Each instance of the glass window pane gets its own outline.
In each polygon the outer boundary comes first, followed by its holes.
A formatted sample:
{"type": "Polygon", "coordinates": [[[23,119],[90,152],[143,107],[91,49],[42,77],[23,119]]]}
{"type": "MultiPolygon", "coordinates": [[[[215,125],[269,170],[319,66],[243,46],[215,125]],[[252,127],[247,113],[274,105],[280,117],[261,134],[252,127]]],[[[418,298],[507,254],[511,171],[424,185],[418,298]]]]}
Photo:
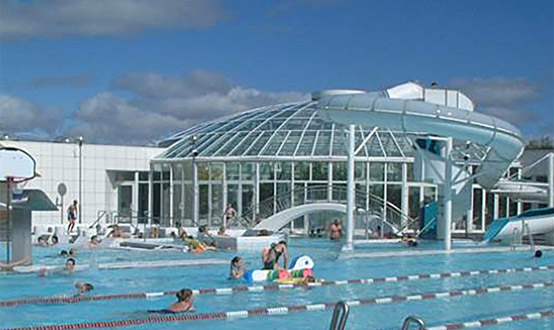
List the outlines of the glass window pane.
{"type": "Polygon", "coordinates": [[[274,164],[272,163],[263,162],[262,164],[261,162],[259,166],[260,170],[260,180],[271,181],[273,181],[274,177],[274,164]]]}
{"type": "Polygon", "coordinates": [[[295,180],[309,180],[309,163],[305,162],[299,162],[295,163],[295,180]]]}
{"type": "Polygon", "coordinates": [[[202,162],[197,162],[197,170],[198,180],[205,181],[205,180],[209,180],[209,170],[208,163],[202,162]]]}
{"type": "Polygon", "coordinates": [[[327,181],[328,177],[328,163],[326,162],[316,162],[312,163],[312,180],[318,180],[327,181]]]}
{"type": "Polygon", "coordinates": [[[279,162],[281,163],[276,163],[276,180],[287,180],[287,181],[291,179],[291,163],[289,162],[279,162]]]}
{"type": "Polygon", "coordinates": [[[244,181],[252,180],[254,175],[254,164],[252,163],[242,163],[241,170],[241,180],[244,181]]]}
{"type": "Polygon", "coordinates": [[[402,164],[400,163],[387,163],[387,181],[390,182],[401,182],[402,180],[402,164]]]}
{"type": "Polygon", "coordinates": [[[418,218],[420,214],[421,210],[420,199],[420,187],[409,187],[409,216],[412,218],[418,218]]]}
{"type": "Polygon", "coordinates": [[[223,177],[223,163],[211,163],[211,180],[214,181],[222,181],[223,177]]]}
{"type": "Polygon", "coordinates": [[[239,163],[232,162],[226,164],[226,174],[227,180],[239,180],[239,163]]]}
{"type": "Polygon", "coordinates": [[[384,181],[384,164],[379,162],[374,162],[370,163],[370,180],[374,182],[380,182],[384,181]]]}
{"type": "Polygon", "coordinates": [[[401,196],[402,192],[401,185],[395,184],[391,185],[387,185],[387,201],[390,203],[394,204],[396,207],[401,208],[401,196]]]}
{"type": "Polygon", "coordinates": [[[333,165],[333,181],[346,181],[347,179],[347,164],[344,162],[334,162],[333,165]]]}

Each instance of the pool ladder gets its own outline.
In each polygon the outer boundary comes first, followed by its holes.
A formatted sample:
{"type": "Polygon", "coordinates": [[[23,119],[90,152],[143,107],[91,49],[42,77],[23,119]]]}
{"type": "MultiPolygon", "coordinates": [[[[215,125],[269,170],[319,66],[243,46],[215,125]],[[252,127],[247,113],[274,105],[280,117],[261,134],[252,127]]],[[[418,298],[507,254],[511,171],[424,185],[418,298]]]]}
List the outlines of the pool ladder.
{"type": "Polygon", "coordinates": [[[330,326],[330,330],[344,330],[346,325],[346,322],[348,318],[349,314],[349,307],[345,302],[341,301],[339,301],[335,306],[333,313],[331,322],[330,326]]]}
{"type": "Polygon", "coordinates": [[[404,321],[401,329],[404,330],[408,330],[412,329],[411,325],[418,325],[418,330],[424,330],[425,328],[425,323],[421,318],[414,316],[408,316],[404,321]]]}

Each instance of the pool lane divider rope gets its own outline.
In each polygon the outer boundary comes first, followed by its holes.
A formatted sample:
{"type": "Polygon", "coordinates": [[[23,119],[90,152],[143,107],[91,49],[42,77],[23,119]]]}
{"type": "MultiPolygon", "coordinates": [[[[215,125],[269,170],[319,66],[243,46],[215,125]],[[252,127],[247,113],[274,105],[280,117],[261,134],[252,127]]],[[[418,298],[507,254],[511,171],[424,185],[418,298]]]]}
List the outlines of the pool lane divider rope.
{"type": "Polygon", "coordinates": [[[476,328],[488,326],[499,325],[506,323],[518,321],[537,319],[544,318],[554,317],[554,310],[544,310],[531,313],[523,314],[519,314],[502,317],[494,318],[483,319],[475,321],[460,323],[455,323],[438,326],[426,327],[426,330],[446,330],[463,329],[476,328]]]}
{"type": "MultiPolygon", "coordinates": [[[[201,289],[194,289],[193,292],[196,295],[208,294],[225,295],[243,292],[281,291],[298,287],[304,287],[337,286],[355,284],[369,284],[387,282],[411,281],[425,279],[440,279],[495,274],[505,274],[521,272],[526,272],[554,270],[554,265],[541,266],[514,268],[467,271],[463,271],[446,273],[437,273],[388,277],[327,281],[319,283],[297,284],[271,284],[251,286],[239,286],[223,288],[201,289]]],[[[157,292],[87,296],[65,297],[38,298],[0,301],[0,307],[9,307],[28,304],[66,304],[96,301],[105,301],[123,299],[151,299],[171,295],[175,295],[177,291],[161,291],[157,292]]]]}
{"type": "MultiPolygon", "coordinates": [[[[227,320],[245,318],[266,315],[282,315],[296,312],[315,311],[319,311],[334,308],[338,301],[321,303],[274,307],[264,307],[247,310],[231,311],[224,311],[204,313],[169,315],[166,314],[144,318],[126,319],[110,321],[100,321],[66,324],[59,324],[32,326],[28,327],[8,328],[2,330],[63,330],[93,328],[114,328],[153,323],[180,322],[206,320],[227,320]]],[[[379,305],[421,300],[443,299],[452,297],[463,296],[476,296],[491,293],[526,290],[531,290],[545,288],[554,286],[554,282],[537,282],[514,285],[450,291],[446,292],[417,294],[402,296],[391,296],[375,298],[367,298],[355,300],[345,301],[350,307],[354,307],[368,305],[379,305]]]]}

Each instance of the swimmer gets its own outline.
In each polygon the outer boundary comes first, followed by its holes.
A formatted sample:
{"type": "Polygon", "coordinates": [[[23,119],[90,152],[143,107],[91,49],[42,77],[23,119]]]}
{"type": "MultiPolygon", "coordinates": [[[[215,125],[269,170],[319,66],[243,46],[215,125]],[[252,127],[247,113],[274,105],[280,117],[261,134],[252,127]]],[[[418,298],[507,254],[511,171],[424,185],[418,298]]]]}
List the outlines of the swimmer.
{"type": "Polygon", "coordinates": [[[285,241],[281,241],[276,244],[272,244],[269,249],[265,249],[263,253],[262,258],[264,265],[263,269],[268,270],[277,269],[275,270],[285,269],[286,271],[289,260],[288,251],[287,245],[285,241]],[[282,255],[283,257],[283,268],[279,264],[279,260],[282,255]]]}
{"type": "Polygon", "coordinates": [[[182,289],[177,292],[176,296],[178,301],[174,303],[167,308],[162,310],[155,311],[150,311],[148,312],[169,313],[193,312],[197,310],[193,305],[193,294],[192,290],[188,289],[182,289]]]}
{"type": "Polygon", "coordinates": [[[68,272],[73,272],[75,267],[76,262],[75,261],[73,258],[68,258],[70,259],[67,259],[64,270],[68,272]]]}
{"type": "Polygon", "coordinates": [[[65,249],[60,252],[60,256],[65,258],[68,257],[69,253],[68,255],[68,251],[66,251],[65,249]]]}
{"type": "Polygon", "coordinates": [[[88,248],[94,248],[98,246],[101,242],[97,235],[92,235],[94,236],[91,236],[89,244],[88,242],[85,247],[88,248]]]}
{"type": "Polygon", "coordinates": [[[47,247],[49,246],[48,242],[46,238],[48,237],[43,235],[39,237],[38,237],[37,241],[39,246],[43,247],[47,247]]]}
{"type": "Polygon", "coordinates": [[[337,219],[330,225],[329,230],[329,239],[332,240],[340,240],[340,239],[342,235],[342,224],[341,224],[340,220],[337,219]]]}
{"type": "Polygon", "coordinates": [[[244,265],[244,261],[241,257],[237,256],[236,256],[232,259],[230,267],[230,279],[240,279],[247,271],[246,267],[244,265]]]}
{"type": "Polygon", "coordinates": [[[31,258],[27,257],[23,259],[18,261],[12,262],[7,264],[0,262],[0,270],[5,271],[13,271],[13,268],[17,266],[22,265],[30,261],[30,259],[31,258]]]}
{"type": "Polygon", "coordinates": [[[538,258],[537,259],[542,257],[543,253],[541,250],[537,250],[536,252],[535,250],[534,257],[534,258],[538,258]]]}
{"type": "Polygon", "coordinates": [[[75,287],[78,291],[76,295],[76,296],[80,296],[84,295],[88,293],[94,289],[93,285],[89,283],[76,282],[75,285],[75,287]]]}
{"type": "Polygon", "coordinates": [[[230,236],[226,233],[226,229],[225,226],[221,226],[219,229],[218,233],[217,234],[217,235],[222,236],[230,236]]]}
{"type": "Polygon", "coordinates": [[[59,243],[59,239],[56,235],[52,235],[51,239],[52,243],[51,245],[55,245],[59,243]]]}
{"type": "Polygon", "coordinates": [[[77,249],[73,248],[70,248],[69,252],[68,252],[70,256],[74,256],[73,257],[77,256],[78,252],[77,249]]]}
{"type": "Polygon", "coordinates": [[[209,250],[213,251],[218,250],[214,247],[206,245],[197,239],[196,238],[195,240],[193,236],[188,236],[184,241],[189,247],[191,251],[199,253],[209,250]]]}
{"type": "Polygon", "coordinates": [[[418,245],[418,243],[416,239],[412,236],[408,234],[404,234],[401,240],[402,245],[403,244],[412,247],[417,247],[418,245]]]}

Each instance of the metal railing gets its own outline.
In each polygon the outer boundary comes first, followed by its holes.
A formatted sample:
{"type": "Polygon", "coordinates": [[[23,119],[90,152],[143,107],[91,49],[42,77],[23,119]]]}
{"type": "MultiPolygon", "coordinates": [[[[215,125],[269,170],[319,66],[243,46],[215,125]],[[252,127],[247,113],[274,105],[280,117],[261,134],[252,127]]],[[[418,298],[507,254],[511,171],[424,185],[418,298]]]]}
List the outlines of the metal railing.
{"type": "Polygon", "coordinates": [[[346,325],[347,320],[349,315],[349,307],[345,302],[341,301],[339,301],[335,306],[332,317],[330,325],[330,330],[344,330],[346,325]]]}
{"type": "MultiPolygon", "coordinates": [[[[238,217],[233,220],[231,226],[237,226],[250,227],[256,224],[256,222],[293,207],[302,205],[325,202],[335,202],[346,204],[346,195],[347,191],[346,187],[332,184],[331,188],[327,185],[315,185],[292,191],[290,190],[282,193],[277,196],[272,196],[247,209],[238,217]]],[[[365,215],[369,217],[375,215],[380,216],[383,220],[383,224],[388,224],[393,228],[395,233],[401,232],[409,229],[413,229],[414,224],[418,224],[418,219],[412,218],[405,214],[394,204],[378,196],[357,190],[355,193],[355,205],[357,210],[362,210],[365,215]]]]}
{"type": "Polygon", "coordinates": [[[425,328],[425,323],[421,318],[414,316],[408,316],[404,321],[401,329],[404,330],[410,330],[412,329],[412,325],[416,325],[419,327],[416,329],[420,330],[424,330],[425,328]]]}

